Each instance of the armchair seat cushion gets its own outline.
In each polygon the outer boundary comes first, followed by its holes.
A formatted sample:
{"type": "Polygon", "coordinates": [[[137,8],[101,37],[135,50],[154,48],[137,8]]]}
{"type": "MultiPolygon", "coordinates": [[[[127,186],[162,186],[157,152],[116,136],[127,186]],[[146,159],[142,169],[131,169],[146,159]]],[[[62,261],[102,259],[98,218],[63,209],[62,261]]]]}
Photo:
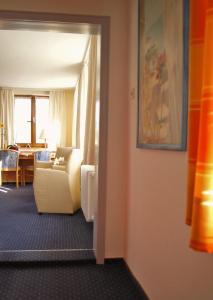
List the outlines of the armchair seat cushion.
{"type": "Polygon", "coordinates": [[[67,170],[66,165],[52,165],[52,169],[57,170],[66,171],[67,170]]]}
{"type": "Polygon", "coordinates": [[[35,168],[51,168],[53,166],[53,162],[51,161],[36,161],[35,164],[35,168]]]}

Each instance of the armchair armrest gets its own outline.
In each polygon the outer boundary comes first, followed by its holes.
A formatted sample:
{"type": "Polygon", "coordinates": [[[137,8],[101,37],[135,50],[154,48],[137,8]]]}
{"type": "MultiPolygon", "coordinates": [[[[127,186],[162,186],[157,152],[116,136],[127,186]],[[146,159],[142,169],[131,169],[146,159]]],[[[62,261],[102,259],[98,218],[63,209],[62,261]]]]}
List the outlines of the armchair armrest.
{"type": "Polygon", "coordinates": [[[71,212],[77,210],[80,206],[80,172],[75,172],[72,176],[68,173],[64,171],[50,168],[36,168],[34,176],[34,183],[33,183],[35,198],[37,204],[42,202],[43,204],[47,203],[49,198],[50,202],[55,208],[57,204],[57,211],[54,212],[60,212],[64,209],[71,212]],[[63,201],[64,205],[60,205],[63,201]],[[68,210],[67,210],[69,206],[71,208],[68,210]]]}
{"type": "Polygon", "coordinates": [[[54,195],[59,194],[63,195],[64,189],[70,189],[70,182],[69,177],[66,172],[60,170],[56,170],[49,168],[37,168],[35,169],[34,180],[34,186],[37,190],[41,190],[43,189],[47,191],[48,190],[52,190],[50,191],[54,193],[56,194],[54,195]]]}
{"type": "Polygon", "coordinates": [[[53,164],[53,162],[51,161],[38,161],[36,162],[35,163],[35,168],[42,168],[47,169],[52,168],[53,164]]]}

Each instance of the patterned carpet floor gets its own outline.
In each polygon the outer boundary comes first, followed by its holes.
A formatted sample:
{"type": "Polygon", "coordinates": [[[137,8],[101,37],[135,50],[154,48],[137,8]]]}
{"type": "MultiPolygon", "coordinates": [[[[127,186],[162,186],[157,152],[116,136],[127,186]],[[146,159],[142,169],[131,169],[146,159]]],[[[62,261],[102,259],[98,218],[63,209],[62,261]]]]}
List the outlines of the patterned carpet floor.
{"type": "Polygon", "coordinates": [[[144,292],[129,272],[124,262],[121,260],[117,261],[109,261],[104,265],[96,265],[90,262],[84,263],[45,263],[11,264],[2,264],[0,270],[0,299],[9,300],[69,300],[143,300],[149,300],[144,292]]]}
{"type": "MultiPolygon", "coordinates": [[[[74,215],[48,214],[39,215],[37,212],[34,198],[32,185],[27,185],[16,190],[15,185],[9,184],[0,188],[0,261],[3,260],[2,255],[6,258],[8,256],[7,252],[1,252],[10,250],[17,251],[16,258],[22,256],[27,257],[38,256],[37,257],[45,256],[47,260],[51,257],[59,257],[61,252],[66,259],[70,256],[66,249],[93,249],[93,224],[86,221],[81,210],[77,211],[74,215]],[[54,252],[48,256],[47,250],[54,250],[54,252]],[[45,253],[38,253],[37,250],[41,250],[45,253]],[[23,253],[19,250],[25,250],[24,255],[23,253]]],[[[77,253],[72,251],[71,256],[77,253]]],[[[86,254],[81,251],[83,256],[86,254]]]]}

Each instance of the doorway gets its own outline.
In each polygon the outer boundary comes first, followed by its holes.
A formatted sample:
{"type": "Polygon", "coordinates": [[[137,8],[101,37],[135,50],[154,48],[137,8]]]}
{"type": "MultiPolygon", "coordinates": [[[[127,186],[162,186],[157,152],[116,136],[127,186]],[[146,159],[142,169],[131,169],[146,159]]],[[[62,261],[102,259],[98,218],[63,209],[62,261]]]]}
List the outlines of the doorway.
{"type": "Polygon", "coordinates": [[[0,29],[9,30],[11,29],[16,30],[52,31],[59,32],[94,34],[101,36],[101,47],[99,59],[99,62],[101,66],[99,77],[100,85],[99,87],[100,97],[97,102],[100,107],[100,116],[99,131],[96,138],[97,138],[98,142],[96,146],[96,170],[95,175],[97,205],[95,213],[94,226],[94,234],[93,247],[95,250],[96,259],[97,263],[104,263],[105,235],[105,217],[106,195],[106,185],[107,145],[107,115],[108,107],[107,103],[108,93],[108,66],[109,44],[109,17],[76,16],[60,14],[17,12],[0,12],[0,21],[1,19],[0,29]]]}

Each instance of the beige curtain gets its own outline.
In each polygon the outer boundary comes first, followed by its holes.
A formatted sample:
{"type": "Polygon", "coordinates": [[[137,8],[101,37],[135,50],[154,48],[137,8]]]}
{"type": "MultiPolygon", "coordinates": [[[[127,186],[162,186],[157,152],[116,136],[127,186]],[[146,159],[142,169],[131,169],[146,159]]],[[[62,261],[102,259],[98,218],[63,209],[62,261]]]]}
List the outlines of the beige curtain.
{"type": "Polygon", "coordinates": [[[95,162],[95,123],[96,101],[96,90],[97,68],[97,38],[96,36],[92,36],[89,50],[88,65],[88,90],[87,97],[88,97],[86,109],[85,135],[84,148],[83,156],[84,164],[94,164],[95,162]]]}
{"type": "Polygon", "coordinates": [[[54,149],[58,146],[72,146],[72,121],[73,99],[73,90],[54,90],[50,91],[49,102],[49,124],[47,132],[48,132],[48,137],[47,141],[49,147],[54,149]]]}
{"type": "Polygon", "coordinates": [[[80,79],[77,84],[74,92],[73,103],[73,109],[72,126],[72,147],[76,148],[80,148],[80,104],[79,106],[80,100],[80,89],[79,84],[80,86],[80,79]]]}
{"type": "Polygon", "coordinates": [[[1,89],[0,92],[0,123],[1,127],[0,129],[1,133],[0,144],[0,148],[4,148],[3,147],[14,143],[14,94],[12,90],[10,89],[1,89]]]}
{"type": "Polygon", "coordinates": [[[73,128],[73,136],[72,145],[77,147],[81,149],[84,164],[94,164],[95,156],[95,119],[96,97],[96,80],[97,58],[97,36],[91,36],[86,53],[81,74],[77,85],[75,91],[74,95],[73,128]]]}
{"type": "Polygon", "coordinates": [[[74,97],[73,126],[73,142],[72,146],[81,149],[82,156],[83,156],[83,152],[85,139],[85,134],[86,114],[88,98],[88,63],[86,59],[83,64],[82,73],[81,71],[80,77],[75,90],[74,97]]]}

